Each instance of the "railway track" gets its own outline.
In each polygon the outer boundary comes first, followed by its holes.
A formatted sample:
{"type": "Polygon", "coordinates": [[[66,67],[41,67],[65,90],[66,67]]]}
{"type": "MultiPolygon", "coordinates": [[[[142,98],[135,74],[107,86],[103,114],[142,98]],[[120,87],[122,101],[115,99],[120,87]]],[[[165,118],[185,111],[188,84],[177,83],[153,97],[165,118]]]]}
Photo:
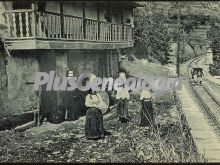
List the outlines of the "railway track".
{"type": "Polygon", "coordinates": [[[189,86],[191,89],[194,95],[195,95],[198,102],[200,106],[204,109],[208,116],[211,120],[211,121],[220,131],[220,102],[212,93],[207,87],[207,86],[202,85],[200,86],[196,85],[196,86],[194,85],[191,79],[190,68],[198,64],[198,61],[201,60],[202,57],[198,57],[191,61],[188,65],[188,70],[189,86]]]}

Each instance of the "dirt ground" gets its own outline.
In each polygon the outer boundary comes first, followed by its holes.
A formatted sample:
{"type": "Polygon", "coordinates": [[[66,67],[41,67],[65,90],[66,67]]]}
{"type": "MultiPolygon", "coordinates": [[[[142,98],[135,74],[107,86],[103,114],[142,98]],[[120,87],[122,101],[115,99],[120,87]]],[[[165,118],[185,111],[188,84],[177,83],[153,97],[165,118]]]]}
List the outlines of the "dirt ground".
{"type": "Polygon", "coordinates": [[[181,142],[187,139],[181,138],[180,126],[178,113],[175,106],[172,93],[165,93],[167,94],[156,101],[154,107],[155,107],[156,127],[147,129],[139,126],[139,114],[141,106],[138,100],[139,96],[134,94],[129,104],[129,112],[132,117],[131,121],[126,124],[119,123],[114,109],[108,114],[104,116],[104,125],[106,130],[110,131],[112,135],[107,136],[103,139],[95,141],[85,139],[84,130],[85,116],[76,121],[68,121],[56,125],[45,122],[42,126],[32,128],[24,132],[18,133],[11,131],[6,131],[0,132],[0,162],[180,162],[181,160],[188,161],[196,161],[196,155],[189,155],[185,154],[184,158],[180,156],[182,152],[187,153],[189,149],[185,143],[186,148],[181,148],[181,142]]]}

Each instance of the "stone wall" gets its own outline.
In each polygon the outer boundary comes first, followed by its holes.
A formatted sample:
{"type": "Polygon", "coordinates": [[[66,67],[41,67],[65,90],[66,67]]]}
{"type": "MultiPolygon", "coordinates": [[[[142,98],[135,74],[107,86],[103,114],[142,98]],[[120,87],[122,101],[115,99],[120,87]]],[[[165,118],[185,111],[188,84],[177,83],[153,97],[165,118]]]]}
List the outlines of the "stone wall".
{"type": "Polygon", "coordinates": [[[7,105],[8,101],[7,86],[7,81],[6,64],[6,56],[1,46],[0,47],[0,118],[3,117],[5,117],[7,114],[7,109],[8,109],[7,105]]]}
{"type": "Polygon", "coordinates": [[[10,104],[9,103],[9,108],[10,112],[8,111],[9,114],[22,112],[25,111],[29,111],[31,107],[36,107],[38,102],[37,101],[36,93],[34,92],[32,83],[29,85],[25,83],[28,82],[34,82],[34,76],[36,71],[37,73],[38,69],[38,63],[37,56],[33,55],[32,51],[28,51],[22,50],[24,51],[13,51],[12,54],[11,58],[8,58],[7,61],[6,69],[8,77],[8,96],[10,104]]]}

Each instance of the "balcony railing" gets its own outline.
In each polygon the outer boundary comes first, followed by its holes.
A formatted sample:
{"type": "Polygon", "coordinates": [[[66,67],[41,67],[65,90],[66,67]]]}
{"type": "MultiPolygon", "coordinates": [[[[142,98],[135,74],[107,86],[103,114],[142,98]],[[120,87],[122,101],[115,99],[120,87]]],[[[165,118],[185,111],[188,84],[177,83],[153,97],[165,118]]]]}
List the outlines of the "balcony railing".
{"type": "Polygon", "coordinates": [[[8,35],[7,35],[9,39],[22,39],[34,37],[34,38],[51,39],[79,40],[96,41],[108,42],[113,41],[111,42],[116,42],[133,41],[133,29],[128,25],[121,24],[117,24],[105,22],[82,18],[68,15],[64,15],[48,12],[41,12],[30,10],[12,10],[10,11],[6,11],[5,14],[7,20],[8,30],[8,35]]]}

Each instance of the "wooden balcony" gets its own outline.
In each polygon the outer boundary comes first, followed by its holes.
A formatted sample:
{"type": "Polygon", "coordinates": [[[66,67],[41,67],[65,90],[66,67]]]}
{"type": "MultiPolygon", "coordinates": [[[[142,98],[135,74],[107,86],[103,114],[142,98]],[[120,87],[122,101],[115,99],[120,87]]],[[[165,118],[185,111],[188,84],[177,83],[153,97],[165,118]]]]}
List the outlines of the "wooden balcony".
{"type": "Polygon", "coordinates": [[[8,28],[7,31],[6,43],[9,49],[111,49],[131,47],[133,46],[133,30],[130,25],[108,23],[84,18],[67,15],[62,15],[54,13],[48,12],[40,12],[32,10],[13,10],[7,11],[5,13],[8,28]]]}

